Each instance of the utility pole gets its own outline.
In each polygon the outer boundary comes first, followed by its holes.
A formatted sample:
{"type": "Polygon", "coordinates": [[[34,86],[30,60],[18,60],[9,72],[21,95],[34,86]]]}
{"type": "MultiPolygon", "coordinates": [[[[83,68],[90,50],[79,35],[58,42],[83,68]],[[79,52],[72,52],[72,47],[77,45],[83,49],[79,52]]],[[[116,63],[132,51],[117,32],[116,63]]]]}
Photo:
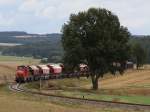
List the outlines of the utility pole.
{"type": "MultiPolygon", "coordinates": [[[[39,90],[41,94],[42,84],[42,79],[40,75],[40,82],[39,80],[40,86],[39,90]]],[[[41,102],[42,97],[41,99],[41,96],[39,96],[41,102]]]]}
{"type": "Polygon", "coordinates": [[[6,74],[5,76],[4,74],[4,80],[6,85],[8,83],[7,78],[6,74]]]}
{"type": "Polygon", "coordinates": [[[41,75],[40,77],[40,91],[41,93],[41,88],[42,84],[41,75]]]}

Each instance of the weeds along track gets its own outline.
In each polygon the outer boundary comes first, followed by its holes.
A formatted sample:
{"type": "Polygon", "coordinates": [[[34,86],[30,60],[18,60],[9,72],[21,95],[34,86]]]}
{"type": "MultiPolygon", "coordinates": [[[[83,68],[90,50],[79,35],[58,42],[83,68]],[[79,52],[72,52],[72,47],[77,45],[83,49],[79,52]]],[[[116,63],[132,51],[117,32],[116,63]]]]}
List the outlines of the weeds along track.
{"type": "Polygon", "coordinates": [[[138,104],[127,103],[119,102],[108,101],[98,100],[91,100],[82,98],[78,98],[63,96],[53,95],[45,93],[31,91],[31,90],[24,89],[21,85],[20,87],[20,84],[12,83],[10,85],[9,83],[9,88],[11,91],[18,92],[28,93],[36,95],[46,96],[47,97],[51,100],[54,101],[54,100],[67,102],[68,103],[73,103],[84,104],[88,104],[100,107],[104,107],[117,108],[125,109],[127,110],[142,111],[150,112],[150,105],[138,104]]]}

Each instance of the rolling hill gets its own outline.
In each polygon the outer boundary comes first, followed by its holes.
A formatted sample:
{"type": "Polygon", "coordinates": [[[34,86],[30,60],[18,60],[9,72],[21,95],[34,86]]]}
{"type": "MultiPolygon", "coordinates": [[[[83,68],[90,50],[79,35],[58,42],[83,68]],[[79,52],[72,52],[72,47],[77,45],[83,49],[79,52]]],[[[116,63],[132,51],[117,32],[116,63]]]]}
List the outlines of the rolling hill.
{"type": "MultiPolygon", "coordinates": [[[[60,61],[63,54],[63,50],[61,42],[61,34],[57,33],[47,34],[30,34],[26,32],[16,31],[11,31],[9,32],[0,32],[0,42],[5,45],[8,45],[6,44],[10,43],[10,45],[14,45],[14,46],[9,46],[4,46],[0,45],[0,51],[3,55],[7,55],[24,56],[32,56],[36,58],[49,58],[49,61],[60,61]],[[18,45],[16,46],[15,46],[16,45],[14,44],[18,45]]],[[[147,57],[146,62],[149,63],[150,63],[150,36],[140,35],[133,35],[130,39],[130,43],[132,44],[136,42],[140,43],[142,46],[147,52],[147,57]]]]}
{"type": "Polygon", "coordinates": [[[29,34],[25,32],[19,32],[15,31],[17,32],[0,32],[0,41],[3,45],[0,46],[0,50],[3,55],[28,56],[32,56],[36,58],[44,58],[42,57],[49,58],[51,60],[60,60],[63,53],[61,42],[61,34],[55,34],[57,33],[49,34],[29,34]],[[14,46],[7,46],[7,44],[14,44],[14,46]],[[16,46],[15,45],[15,44],[21,44],[16,46]]]}

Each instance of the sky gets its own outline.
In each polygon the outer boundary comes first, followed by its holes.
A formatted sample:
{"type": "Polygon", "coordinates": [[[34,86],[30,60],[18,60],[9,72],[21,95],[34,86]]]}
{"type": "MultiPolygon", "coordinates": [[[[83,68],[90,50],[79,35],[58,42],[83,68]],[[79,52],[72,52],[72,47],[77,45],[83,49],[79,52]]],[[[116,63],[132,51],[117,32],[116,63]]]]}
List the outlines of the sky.
{"type": "Polygon", "coordinates": [[[0,0],[0,31],[25,31],[29,33],[40,33],[38,34],[46,33],[60,33],[63,24],[69,20],[69,18],[70,14],[74,13],[76,14],[80,11],[85,11],[89,8],[91,7],[100,8],[105,8],[111,11],[118,16],[121,24],[122,25],[128,28],[131,33],[135,35],[150,35],[150,0],[0,0]]]}

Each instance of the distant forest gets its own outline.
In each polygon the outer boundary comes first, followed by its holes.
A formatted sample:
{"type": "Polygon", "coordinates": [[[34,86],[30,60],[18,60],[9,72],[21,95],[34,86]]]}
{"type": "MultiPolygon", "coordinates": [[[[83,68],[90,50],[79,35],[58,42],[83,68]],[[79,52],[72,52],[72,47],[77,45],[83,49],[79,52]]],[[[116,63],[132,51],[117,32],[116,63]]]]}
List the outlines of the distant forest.
{"type": "Polygon", "coordinates": [[[51,62],[60,61],[63,54],[63,51],[61,43],[61,34],[46,34],[42,35],[38,34],[29,34],[25,32],[0,32],[0,43],[17,43],[22,44],[22,45],[10,47],[6,46],[0,46],[0,50],[2,55],[6,55],[21,56],[29,57],[40,58],[49,58],[47,59],[51,62]]]}
{"type": "MultiPolygon", "coordinates": [[[[61,34],[42,34],[44,35],[36,34],[29,34],[25,32],[0,32],[0,43],[17,43],[22,44],[22,45],[10,47],[4,46],[0,46],[0,50],[1,54],[6,55],[22,56],[26,56],[31,57],[31,56],[35,58],[48,58],[48,61],[51,62],[60,62],[62,58],[63,54],[63,49],[61,43],[61,34]]],[[[130,44],[135,43],[137,42],[141,44],[142,47],[146,50],[147,54],[147,56],[146,63],[150,63],[150,36],[146,36],[140,35],[142,36],[136,35],[135,35],[130,38],[130,44]]]]}
{"type": "MultiPolygon", "coordinates": [[[[150,36],[146,36],[140,35],[142,36],[137,35],[133,35],[135,36],[132,36],[130,40],[130,44],[138,43],[143,47],[146,52],[146,61],[145,59],[146,62],[145,63],[149,64],[150,62],[150,36]]],[[[141,55],[143,55],[142,53],[141,55]]]]}

